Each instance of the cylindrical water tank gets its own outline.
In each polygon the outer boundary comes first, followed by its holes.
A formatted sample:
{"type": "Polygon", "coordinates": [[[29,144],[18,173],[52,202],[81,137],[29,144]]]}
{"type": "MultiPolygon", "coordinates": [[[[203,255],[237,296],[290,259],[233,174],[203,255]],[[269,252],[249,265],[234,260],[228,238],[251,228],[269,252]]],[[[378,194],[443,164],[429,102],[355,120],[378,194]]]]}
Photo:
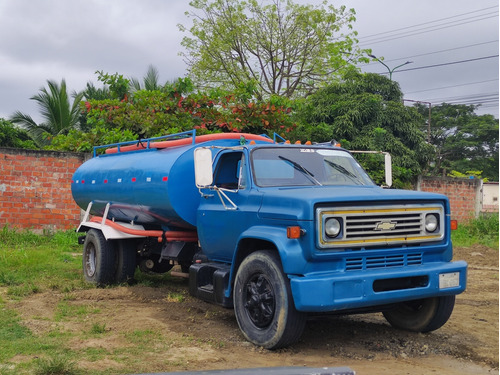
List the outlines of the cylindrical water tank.
{"type": "Polygon", "coordinates": [[[178,141],[161,143],[165,148],[150,148],[145,150],[121,152],[109,153],[92,158],[80,166],[74,174],[71,186],[74,200],[82,209],[86,210],[89,202],[93,202],[91,214],[102,216],[108,203],[110,204],[107,218],[119,221],[132,222],[148,227],[152,226],[190,228],[196,227],[196,213],[201,197],[195,184],[194,165],[194,148],[215,145],[222,147],[236,146],[249,141],[251,139],[259,143],[272,141],[263,137],[249,134],[241,134],[245,139],[240,139],[240,134],[227,134],[228,140],[224,134],[216,134],[196,137],[195,142],[205,142],[194,144],[187,140],[187,144],[178,146],[178,141]],[[175,144],[175,147],[166,147],[170,144],[175,144]]]}
{"type": "Polygon", "coordinates": [[[93,202],[91,214],[102,216],[107,203],[111,203],[107,219],[112,219],[146,225],[151,224],[178,227],[194,227],[196,223],[196,210],[199,204],[200,194],[195,185],[193,153],[196,146],[190,145],[179,147],[118,153],[94,157],[86,162],[75,171],[72,181],[72,192],[74,200],[82,209],[86,209],[89,203],[93,202]]]}

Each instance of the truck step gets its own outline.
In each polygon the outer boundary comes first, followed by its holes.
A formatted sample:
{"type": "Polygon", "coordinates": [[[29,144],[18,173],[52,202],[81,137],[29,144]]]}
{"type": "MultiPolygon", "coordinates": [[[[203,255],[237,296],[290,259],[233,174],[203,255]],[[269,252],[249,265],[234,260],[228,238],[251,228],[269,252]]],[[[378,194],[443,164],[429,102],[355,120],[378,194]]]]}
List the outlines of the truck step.
{"type": "Polygon", "coordinates": [[[192,296],[199,298],[205,301],[217,304],[227,308],[232,308],[233,306],[232,298],[224,296],[229,284],[230,265],[218,263],[194,263],[189,270],[189,291],[192,296]]]}

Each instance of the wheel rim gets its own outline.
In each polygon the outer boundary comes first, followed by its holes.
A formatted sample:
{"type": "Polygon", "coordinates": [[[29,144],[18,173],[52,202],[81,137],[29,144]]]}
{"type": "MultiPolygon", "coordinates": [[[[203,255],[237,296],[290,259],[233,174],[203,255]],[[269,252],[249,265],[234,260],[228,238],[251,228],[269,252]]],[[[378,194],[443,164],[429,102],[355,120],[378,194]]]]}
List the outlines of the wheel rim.
{"type": "Polygon", "coordinates": [[[92,245],[88,245],[86,250],[85,259],[85,266],[86,274],[90,277],[91,277],[95,274],[96,270],[96,251],[94,246],[92,245]]]}
{"type": "Polygon", "coordinates": [[[271,284],[265,275],[261,274],[256,274],[249,279],[246,285],[245,300],[245,310],[248,316],[254,325],[259,328],[264,328],[270,325],[273,320],[275,312],[275,298],[274,291],[271,284]]]}

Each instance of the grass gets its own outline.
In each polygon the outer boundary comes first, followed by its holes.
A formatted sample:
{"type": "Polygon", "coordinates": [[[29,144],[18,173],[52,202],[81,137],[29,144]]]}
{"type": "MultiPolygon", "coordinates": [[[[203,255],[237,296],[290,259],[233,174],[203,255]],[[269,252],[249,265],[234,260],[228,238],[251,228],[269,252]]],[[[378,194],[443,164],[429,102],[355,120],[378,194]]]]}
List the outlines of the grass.
{"type": "Polygon", "coordinates": [[[466,224],[459,225],[458,230],[452,232],[452,238],[454,246],[465,247],[469,247],[475,244],[480,244],[489,247],[498,249],[499,245],[499,214],[492,214],[490,215],[485,215],[473,220],[466,224]]]}
{"type": "Polygon", "coordinates": [[[106,331],[106,325],[105,323],[99,324],[101,323],[93,323],[93,324],[90,330],[90,333],[95,335],[104,334],[106,331]]]}
{"type": "MultiPolygon", "coordinates": [[[[81,273],[81,251],[77,241],[77,234],[73,232],[60,232],[44,235],[37,235],[27,231],[19,231],[3,227],[0,231],[0,375],[9,374],[65,374],[69,375],[78,373],[74,362],[78,357],[78,353],[68,353],[63,346],[69,335],[54,328],[43,334],[32,332],[17,313],[7,305],[7,300],[18,301],[37,293],[48,291],[58,291],[64,294],[71,290],[91,287],[84,283],[81,273]],[[15,364],[9,361],[20,355],[28,359],[15,364]]],[[[73,313],[61,300],[52,323],[56,324],[58,316],[61,320],[68,314],[73,313]]],[[[83,307],[85,314],[93,311],[89,306],[83,307]]],[[[32,317],[36,322],[48,318],[32,317]]]]}
{"type": "Polygon", "coordinates": [[[7,286],[7,294],[16,297],[24,297],[47,289],[63,291],[69,291],[74,288],[80,288],[84,286],[80,270],[81,256],[76,256],[81,250],[77,243],[77,235],[73,232],[60,232],[50,235],[36,235],[28,231],[19,232],[5,227],[0,230],[0,286],[7,286]]]}
{"type": "Polygon", "coordinates": [[[69,360],[65,357],[61,356],[54,356],[56,357],[44,358],[38,359],[36,365],[34,373],[36,375],[67,375],[78,374],[79,372],[75,363],[75,362],[69,360]]]}
{"type": "Polygon", "coordinates": [[[66,301],[62,301],[58,303],[54,316],[54,321],[67,321],[71,319],[81,317],[85,317],[90,315],[99,313],[99,309],[96,308],[89,305],[71,305],[66,301]]]}
{"type": "MultiPolygon", "coordinates": [[[[95,287],[83,281],[82,268],[81,245],[78,245],[78,234],[71,231],[37,235],[27,231],[20,231],[3,227],[0,231],[0,375],[25,374],[57,375],[90,374],[111,374],[117,371],[108,369],[85,371],[77,367],[77,361],[83,360],[91,362],[107,358],[132,368],[131,373],[143,359],[143,353],[151,348],[153,342],[159,349],[169,345],[161,334],[150,331],[134,331],[123,338],[137,348],[120,348],[109,350],[102,348],[85,348],[81,350],[70,350],[71,343],[87,340],[90,336],[98,340],[114,334],[98,315],[102,312],[93,302],[76,301],[74,291],[95,287]],[[28,325],[12,306],[35,294],[57,292],[58,299],[53,310],[42,316],[27,316],[32,323],[28,325]],[[43,331],[29,329],[33,327],[47,327],[43,331]],[[66,327],[85,327],[77,330],[66,327]]],[[[181,283],[167,275],[150,275],[138,273],[138,284],[148,287],[162,287],[172,282],[173,289],[167,298],[177,302],[183,302],[186,296],[176,284],[181,283]]]]}

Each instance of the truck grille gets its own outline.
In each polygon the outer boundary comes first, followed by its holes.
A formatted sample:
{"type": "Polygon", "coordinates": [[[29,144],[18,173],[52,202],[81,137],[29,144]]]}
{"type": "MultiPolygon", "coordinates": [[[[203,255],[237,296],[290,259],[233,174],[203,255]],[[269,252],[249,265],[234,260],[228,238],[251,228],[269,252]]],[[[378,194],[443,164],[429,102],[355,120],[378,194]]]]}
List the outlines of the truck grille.
{"type": "Polygon", "coordinates": [[[334,209],[330,208],[317,208],[316,213],[318,224],[318,244],[319,248],[346,247],[384,246],[391,245],[437,241],[444,237],[444,210],[442,206],[435,204],[413,204],[409,205],[366,207],[343,207],[334,209]],[[341,229],[339,233],[334,239],[325,233],[326,223],[331,219],[339,220],[341,229]],[[425,230],[426,215],[434,215],[437,219],[437,229],[432,232],[425,230]]]}

